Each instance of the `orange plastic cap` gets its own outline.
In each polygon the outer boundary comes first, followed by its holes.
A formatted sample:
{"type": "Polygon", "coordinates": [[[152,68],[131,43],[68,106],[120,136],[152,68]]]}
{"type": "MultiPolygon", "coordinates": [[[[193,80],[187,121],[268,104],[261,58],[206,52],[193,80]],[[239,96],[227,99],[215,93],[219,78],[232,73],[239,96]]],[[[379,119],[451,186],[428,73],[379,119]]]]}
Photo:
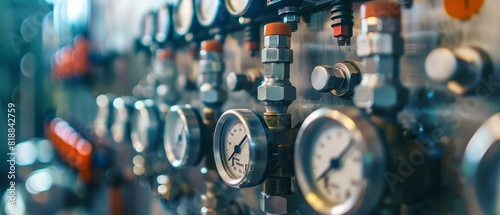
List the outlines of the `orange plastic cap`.
{"type": "Polygon", "coordinates": [[[171,49],[159,49],[158,51],[157,49],[156,55],[158,59],[173,59],[175,55],[174,51],[171,49]]]}
{"type": "Polygon", "coordinates": [[[371,17],[379,17],[377,18],[387,17],[400,18],[401,14],[400,4],[396,2],[390,1],[370,1],[372,2],[368,2],[361,5],[361,19],[365,19],[371,17]]]}
{"type": "Polygon", "coordinates": [[[270,23],[264,26],[264,36],[277,35],[284,35],[290,37],[291,37],[292,32],[291,28],[288,24],[284,23],[280,23],[279,22],[275,23],[270,23]]]}
{"type": "Polygon", "coordinates": [[[201,43],[201,50],[209,51],[213,52],[217,52],[222,53],[223,49],[223,47],[222,43],[217,40],[206,40],[201,43]]]}

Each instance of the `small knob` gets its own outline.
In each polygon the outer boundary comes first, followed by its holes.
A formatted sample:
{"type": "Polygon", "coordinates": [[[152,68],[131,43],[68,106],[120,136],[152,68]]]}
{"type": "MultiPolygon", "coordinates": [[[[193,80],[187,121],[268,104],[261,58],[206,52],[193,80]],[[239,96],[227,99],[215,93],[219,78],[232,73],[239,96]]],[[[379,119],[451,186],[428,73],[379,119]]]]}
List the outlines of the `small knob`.
{"type": "Polygon", "coordinates": [[[234,91],[245,90],[252,94],[256,93],[258,87],[262,81],[263,79],[263,71],[259,69],[253,68],[246,71],[246,72],[242,74],[238,74],[233,72],[229,73],[226,79],[227,86],[229,90],[234,91]]]}
{"type": "Polygon", "coordinates": [[[292,31],[290,25],[284,23],[280,23],[279,22],[275,23],[270,23],[265,25],[264,30],[264,36],[277,35],[281,35],[291,37],[292,31]]]}
{"type": "Polygon", "coordinates": [[[252,83],[247,77],[245,74],[239,74],[232,72],[228,74],[226,78],[226,82],[229,90],[233,91],[237,91],[245,89],[245,90],[249,90],[251,88],[252,84],[252,83]]]}
{"type": "Polygon", "coordinates": [[[320,65],[322,66],[316,66],[313,71],[311,77],[312,86],[318,91],[322,92],[326,92],[330,91],[334,89],[340,89],[343,85],[345,78],[342,73],[339,69],[334,69],[333,67],[325,65],[320,65]]]}
{"type": "Polygon", "coordinates": [[[485,68],[485,59],[486,55],[482,52],[476,49],[468,47],[463,47],[453,50],[444,48],[438,48],[432,51],[426,58],[425,65],[426,73],[430,80],[440,83],[446,83],[449,90],[457,94],[464,94],[479,84],[482,75],[485,68]]]}
{"type": "Polygon", "coordinates": [[[334,95],[338,96],[347,97],[352,96],[353,90],[356,85],[360,82],[361,78],[361,74],[358,67],[355,63],[348,61],[344,62],[338,63],[333,66],[333,67],[325,65],[317,66],[314,69],[311,75],[311,82],[314,89],[321,92],[327,92],[331,91],[334,95]]]}

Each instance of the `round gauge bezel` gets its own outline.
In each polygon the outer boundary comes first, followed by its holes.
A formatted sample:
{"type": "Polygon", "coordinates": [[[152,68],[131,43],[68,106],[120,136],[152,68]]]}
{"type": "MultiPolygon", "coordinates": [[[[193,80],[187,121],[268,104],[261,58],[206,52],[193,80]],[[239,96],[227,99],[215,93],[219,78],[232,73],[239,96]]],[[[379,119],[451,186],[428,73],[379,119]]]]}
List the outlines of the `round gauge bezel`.
{"type": "MultiPolygon", "coordinates": [[[[213,16],[207,19],[202,13],[203,10],[201,8],[202,1],[207,1],[205,0],[195,0],[194,4],[197,21],[203,26],[208,27],[214,25],[215,23],[216,18],[224,11],[220,10],[222,9],[220,0],[215,0],[214,3],[217,4],[216,8],[218,9],[217,10],[213,16]]],[[[214,0],[210,0],[208,1],[212,1],[214,0]]]]}
{"type": "Polygon", "coordinates": [[[167,157],[172,166],[176,168],[189,167],[196,166],[200,161],[203,147],[201,142],[202,134],[201,126],[202,122],[201,118],[197,111],[189,105],[182,106],[176,105],[171,107],[167,114],[165,122],[164,141],[164,146],[167,157]],[[183,156],[181,159],[177,159],[174,154],[173,150],[171,146],[174,145],[169,137],[172,133],[170,132],[176,132],[174,128],[180,119],[183,125],[184,132],[186,132],[186,143],[187,145],[183,156]]]}
{"type": "Polygon", "coordinates": [[[168,41],[171,37],[172,21],[172,13],[170,7],[167,5],[163,5],[157,12],[156,19],[157,19],[156,23],[156,27],[155,40],[160,43],[164,43],[168,41]],[[161,17],[164,16],[166,17],[161,17]]]}
{"type": "Polygon", "coordinates": [[[140,41],[142,45],[147,47],[152,45],[155,40],[156,28],[157,28],[156,24],[157,18],[156,19],[157,14],[156,11],[151,11],[144,15],[144,16],[142,20],[141,27],[141,37],[140,41]]]}
{"type": "Polygon", "coordinates": [[[127,141],[130,141],[131,121],[131,118],[134,112],[134,107],[135,99],[128,96],[119,97],[114,100],[113,103],[114,115],[115,113],[114,119],[115,119],[111,128],[111,133],[112,137],[115,142],[120,143],[127,141]]]}
{"type": "Polygon", "coordinates": [[[484,214],[493,214],[497,212],[495,208],[500,206],[496,206],[496,202],[493,202],[494,198],[490,198],[486,193],[491,192],[491,179],[495,178],[493,168],[498,167],[497,165],[500,161],[500,132],[498,132],[500,127],[500,113],[496,113],[485,121],[474,134],[468,144],[464,152],[461,168],[466,180],[466,190],[472,190],[473,194],[471,198],[484,214]]]}
{"type": "Polygon", "coordinates": [[[113,94],[102,94],[104,95],[99,95],[96,99],[96,103],[98,107],[98,110],[96,119],[94,120],[94,124],[95,130],[98,135],[103,136],[111,133],[111,128],[114,122],[114,115],[113,102],[116,98],[117,97],[113,94]]]}
{"type": "Polygon", "coordinates": [[[218,121],[215,130],[213,147],[216,166],[220,176],[226,184],[232,187],[240,188],[256,186],[261,183],[265,177],[268,161],[270,160],[269,153],[270,133],[262,117],[254,111],[246,109],[233,109],[225,112],[218,121]],[[228,161],[225,160],[225,142],[228,128],[238,122],[241,122],[245,128],[247,137],[248,138],[250,159],[244,177],[236,178],[231,175],[227,169],[228,167],[228,161]]]}
{"type": "Polygon", "coordinates": [[[174,31],[179,35],[181,36],[185,36],[186,35],[192,31],[197,21],[195,8],[195,4],[194,0],[177,0],[173,6],[173,12],[172,14],[174,31]],[[192,3],[192,14],[190,15],[179,13],[178,9],[182,1],[191,1],[192,3]],[[189,26],[179,26],[181,21],[179,20],[187,18],[191,19],[188,25],[189,26]]]}
{"type": "Polygon", "coordinates": [[[232,0],[224,0],[226,9],[232,16],[239,17],[252,18],[257,15],[257,14],[262,12],[263,9],[264,11],[264,5],[265,1],[257,0],[249,0],[249,2],[246,6],[242,11],[235,11],[229,2],[232,0]],[[250,11],[251,8],[256,8],[251,10],[250,11]]]}
{"type": "Polygon", "coordinates": [[[158,145],[162,136],[160,134],[163,130],[163,124],[161,118],[160,111],[152,99],[148,99],[146,100],[140,100],[135,103],[135,110],[131,122],[131,135],[132,145],[135,151],[140,153],[153,151],[158,145]],[[144,129],[140,130],[137,127],[140,117],[145,119],[147,123],[144,124],[149,125],[144,129]],[[139,137],[142,135],[147,135],[146,140],[148,141],[144,144],[139,137]],[[143,133],[140,132],[145,132],[145,134],[143,133]]]}
{"type": "Polygon", "coordinates": [[[305,197],[306,201],[318,212],[322,214],[367,214],[377,203],[381,197],[384,191],[384,174],[386,170],[386,165],[384,145],[382,140],[376,127],[369,122],[361,113],[358,109],[351,107],[344,107],[346,108],[334,109],[321,108],[311,113],[304,121],[298,133],[296,141],[294,161],[297,181],[300,189],[305,197]],[[363,178],[360,183],[361,184],[360,191],[341,204],[336,204],[326,199],[319,191],[312,175],[311,162],[313,147],[313,142],[319,135],[317,132],[325,131],[324,126],[341,126],[349,132],[356,145],[357,149],[361,151],[362,157],[362,172],[363,178]]]}

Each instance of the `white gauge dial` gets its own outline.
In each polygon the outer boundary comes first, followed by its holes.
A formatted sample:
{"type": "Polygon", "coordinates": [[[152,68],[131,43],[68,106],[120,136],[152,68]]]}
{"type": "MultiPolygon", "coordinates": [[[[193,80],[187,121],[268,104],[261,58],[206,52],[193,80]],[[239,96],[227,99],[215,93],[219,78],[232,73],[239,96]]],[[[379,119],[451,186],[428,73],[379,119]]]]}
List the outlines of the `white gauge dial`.
{"type": "Polygon", "coordinates": [[[226,5],[229,11],[233,14],[240,14],[242,13],[248,8],[251,1],[252,0],[226,0],[226,5]]]}
{"type": "Polygon", "coordinates": [[[219,12],[220,5],[220,1],[206,0],[196,0],[196,11],[198,20],[202,25],[207,26],[213,25],[216,19],[218,15],[219,16],[220,16],[219,12]]]}
{"type": "Polygon", "coordinates": [[[155,37],[158,42],[165,42],[168,40],[169,32],[171,28],[171,15],[168,7],[167,6],[163,6],[158,12],[157,17],[157,31],[155,37]]]}
{"type": "Polygon", "coordinates": [[[150,151],[154,149],[159,141],[160,134],[162,130],[163,126],[162,120],[160,118],[160,112],[158,108],[155,104],[153,100],[148,99],[143,101],[137,101],[135,104],[135,111],[132,119],[131,126],[131,136],[132,144],[134,148],[137,152],[150,151]]]}
{"type": "Polygon", "coordinates": [[[175,126],[175,128],[171,128],[174,130],[175,134],[168,138],[172,138],[172,141],[173,145],[167,145],[173,149],[171,149],[176,160],[180,160],[184,157],[187,146],[186,136],[186,132],[182,120],[179,118],[175,126]]]}
{"type": "Polygon", "coordinates": [[[264,179],[268,164],[269,157],[268,150],[269,142],[270,138],[268,129],[261,116],[251,110],[241,109],[228,110],[222,115],[217,123],[214,135],[214,155],[218,172],[226,184],[233,187],[249,187],[258,185],[264,179]]]}
{"type": "Polygon", "coordinates": [[[248,164],[250,161],[249,147],[248,138],[244,125],[240,122],[235,122],[229,129],[228,133],[226,134],[225,151],[225,162],[227,162],[228,170],[231,176],[236,178],[240,178],[244,176],[247,170],[248,164]]]}
{"type": "Polygon", "coordinates": [[[193,0],[179,0],[176,8],[174,8],[174,16],[175,28],[178,34],[182,35],[186,35],[189,31],[193,23],[194,13],[194,9],[193,0]]]}
{"type": "Polygon", "coordinates": [[[177,168],[192,166],[197,165],[201,157],[201,128],[200,130],[201,121],[199,115],[190,105],[182,106],[177,106],[172,106],[167,114],[165,125],[164,140],[165,152],[170,163],[177,168]]]}
{"type": "Polygon", "coordinates": [[[377,130],[362,114],[357,108],[346,107],[338,110],[322,108],[311,113],[304,121],[297,136],[294,160],[297,180],[302,193],[306,196],[306,200],[319,214],[369,214],[381,197],[384,190],[385,157],[382,139],[377,130]],[[368,153],[371,159],[363,159],[368,153]]]}
{"type": "Polygon", "coordinates": [[[477,208],[482,211],[472,211],[476,214],[497,214],[500,210],[499,200],[500,190],[500,133],[498,129],[500,126],[500,113],[496,113],[496,114],[487,119],[479,128],[468,143],[464,153],[462,164],[462,173],[464,174],[466,181],[466,186],[465,190],[472,190],[475,194],[467,196],[471,208],[477,208]],[[498,193],[494,192],[498,190],[498,193]]]}
{"type": "Polygon", "coordinates": [[[114,114],[115,112],[114,118],[114,122],[111,129],[112,137],[115,142],[120,143],[124,142],[125,140],[129,140],[130,134],[130,116],[132,112],[133,108],[133,104],[134,100],[129,97],[120,97],[113,100],[114,114]]]}
{"type": "Polygon", "coordinates": [[[323,189],[319,189],[320,193],[326,198],[332,202],[337,203],[342,203],[350,199],[351,196],[358,195],[360,190],[361,182],[363,176],[362,172],[361,153],[359,149],[348,131],[341,127],[333,127],[321,133],[314,143],[312,166],[313,176],[317,187],[323,187],[323,189]]]}

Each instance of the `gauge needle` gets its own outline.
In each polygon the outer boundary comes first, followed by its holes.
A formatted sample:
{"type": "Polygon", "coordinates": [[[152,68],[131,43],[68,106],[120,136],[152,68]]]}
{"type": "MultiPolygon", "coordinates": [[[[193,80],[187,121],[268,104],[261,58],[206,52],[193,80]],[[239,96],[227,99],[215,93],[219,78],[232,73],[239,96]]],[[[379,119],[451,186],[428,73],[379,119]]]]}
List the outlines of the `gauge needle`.
{"type": "MultiPolygon", "coordinates": [[[[240,153],[241,149],[240,146],[241,148],[241,146],[245,141],[247,137],[247,135],[245,135],[238,145],[236,145],[234,146],[234,150],[230,157],[229,157],[228,161],[229,161],[233,158],[236,153],[240,153]]],[[[234,166],[234,161],[233,164],[234,166]]]]}
{"type": "Polygon", "coordinates": [[[330,164],[329,167],[315,180],[319,180],[326,177],[331,170],[338,169],[340,168],[342,159],[343,159],[349,150],[352,146],[352,141],[350,141],[348,146],[343,150],[339,156],[330,160],[330,164]]]}

